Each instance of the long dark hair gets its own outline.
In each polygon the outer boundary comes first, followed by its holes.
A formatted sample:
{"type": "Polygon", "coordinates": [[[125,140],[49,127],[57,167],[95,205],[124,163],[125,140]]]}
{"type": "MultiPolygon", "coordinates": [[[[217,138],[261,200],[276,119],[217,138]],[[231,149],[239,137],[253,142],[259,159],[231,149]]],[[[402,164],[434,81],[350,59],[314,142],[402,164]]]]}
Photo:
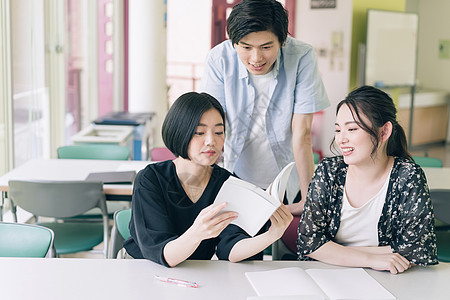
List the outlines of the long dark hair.
{"type": "MultiPolygon", "coordinates": [[[[396,117],[397,111],[392,99],[389,95],[381,90],[371,86],[362,86],[349,93],[348,96],[337,105],[336,116],[342,105],[346,104],[351,110],[354,118],[360,127],[371,135],[373,146],[371,155],[373,155],[378,147],[379,143],[379,129],[387,122],[392,122],[392,133],[387,142],[387,156],[396,156],[413,160],[407,149],[407,139],[403,128],[398,122],[396,117]],[[367,124],[361,119],[361,114],[367,117],[371,124],[367,124]]],[[[334,137],[329,149],[333,150],[335,143],[334,137]]]]}

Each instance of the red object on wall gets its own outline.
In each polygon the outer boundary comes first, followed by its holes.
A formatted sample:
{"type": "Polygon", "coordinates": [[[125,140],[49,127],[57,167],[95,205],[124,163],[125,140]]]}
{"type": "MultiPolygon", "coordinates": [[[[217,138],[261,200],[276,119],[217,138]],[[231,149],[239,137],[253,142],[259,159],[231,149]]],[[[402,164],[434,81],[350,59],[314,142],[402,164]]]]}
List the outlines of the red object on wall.
{"type": "Polygon", "coordinates": [[[112,111],[113,107],[113,72],[112,68],[113,62],[113,54],[111,50],[109,54],[107,49],[108,45],[112,45],[112,30],[114,30],[112,27],[112,15],[108,16],[108,5],[110,8],[113,4],[113,0],[98,0],[98,75],[98,115],[104,115],[112,111]]]}
{"type": "Polygon", "coordinates": [[[288,26],[288,30],[289,34],[293,37],[295,37],[295,10],[296,4],[295,0],[286,0],[285,3],[285,8],[288,12],[289,22],[288,26]]]}
{"type": "Polygon", "coordinates": [[[211,39],[211,48],[212,48],[223,41],[227,39],[226,30],[226,20],[228,16],[227,11],[231,11],[232,7],[242,0],[235,0],[230,3],[226,0],[213,0],[212,4],[211,39]]]}

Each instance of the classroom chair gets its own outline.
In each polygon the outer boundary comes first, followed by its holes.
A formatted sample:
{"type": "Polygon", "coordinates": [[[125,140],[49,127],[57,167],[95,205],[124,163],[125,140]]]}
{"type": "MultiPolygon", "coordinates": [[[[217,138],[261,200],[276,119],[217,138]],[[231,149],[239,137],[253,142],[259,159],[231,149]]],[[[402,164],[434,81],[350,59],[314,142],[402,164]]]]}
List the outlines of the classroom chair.
{"type": "Polygon", "coordinates": [[[111,232],[111,241],[110,250],[107,258],[117,258],[119,251],[123,248],[123,244],[126,239],[130,236],[129,225],[131,218],[131,209],[127,209],[123,210],[114,212],[114,224],[113,228],[111,232]]]}
{"type": "Polygon", "coordinates": [[[300,220],[301,216],[294,216],[294,217],[290,224],[281,238],[272,244],[272,260],[297,260],[297,249],[298,227],[300,220]]]}
{"type": "Polygon", "coordinates": [[[436,230],[437,253],[438,259],[439,261],[444,262],[450,262],[450,231],[444,231],[436,230]]]}
{"type": "Polygon", "coordinates": [[[54,244],[57,255],[74,253],[84,251],[90,251],[96,246],[103,242],[103,254],[106,259],[108,251],[109,230],[105,196],[103,192],[103,184],[100,182],[76,181],[45,181],[35,180],[31,181],[21,180],[10,180],[8,184],[9,188],[9,197],[13,206],[18,206],[31,213],[37,217],[38,221],[40,217],[54,218],[59,219],[73,217],[84,213],[95,207],[100,209],[102,216],[102,222],[81,222],[65,220],[64,222],[39,222],[36,224],[49,228],[54,231],[55,237],[54,244]]]}
{"type": "Polygon", "coordinates": [[[436,230],[437,245],[438,259],[444,262],[450,262],[450,190],[430,190],[430,195],[433,206],[436,224],[435,228],[436,230]]]}
{"type": "Polygon", "coordinates": [[[450,230],[450,190],[438,189],[431,189],[430,192],[431,201],[432,201],[435,218],[438,222],[437,223],[437,228],[444,230],[450,230]]]}
{"type": "Polygon", "coordinates": [[[437,158],[421,156],[413,156],[413,158],[416,163],[417,164],[422,167],[434,167],[438,168],[443,167],[443,164],[441,160],[437,158]]]}
{"type": "MultiPolygon", "coordinates": [[[[62,146],[57,149],[58,159],[85,159],[108,160],[128,160],[130,156],[130,150],[125,146],[106,144],[88,144],[84,145],[74,145],[62,146]]],[[[107,204],[108,215],[111,220],[115,211],[128,208],[130,203],[110,201],[107,204]]],[[[76,217],[79,219],[84,219],[85,221],[92,220],[97,220],[101,219],[101,215],[98,209],[94,209],[76,217]]]]}
{"type": "Polygon", "coordinates": [[[320,162],[321,158],[319,154],[320,153],[314,152],[313,151],[314,164],[316,165],[320,162]]]}
{"type": "Polygon", "coordinates": [[[0,257],[55,257],[54,240],[54,234],[52,230],[42,226],[31,224],[14,223],[0,222],[0,257]]]}
{"type": "Polygon", "coordinates": [[[153,161],[160,161],[171,160],[176,158],[175,156],[168,148],[164,147],[154,147],[153,149],[152,147],[150,154],[152,162],[153,161]]]}
{"type": "Polygon", "coordinates": [[[104,144],[87,144],[85,145],[74,145],[62,146],[57,149],[57,154],[58,158],[63,159],[86,159],[109,160],[128,160],[130,157],[130,151],[127,147],[118,145],[104,144]]]}

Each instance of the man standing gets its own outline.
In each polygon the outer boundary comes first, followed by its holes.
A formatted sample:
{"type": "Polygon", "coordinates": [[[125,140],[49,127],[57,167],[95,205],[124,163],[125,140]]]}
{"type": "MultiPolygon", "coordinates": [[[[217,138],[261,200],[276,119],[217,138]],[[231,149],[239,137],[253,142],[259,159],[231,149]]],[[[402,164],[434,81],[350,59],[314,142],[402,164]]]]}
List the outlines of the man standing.
{"type": "Polygon", "coordinates": [[[224,166],[239,177],[265,189],[273,180],[282,168],[290,162],[295,160],[299,177],[298,181],[302,197],[301,201],[289,206],[291,213],[298,214],[302,212],[308,186],[314,171],[311,132],[313,113],[328,108],[329,102],[317,66],[317,58],[313,48],[309,45],[288,36],[288,13],[277,0],[244,0],[233,7],[227,22],[227,32],[230,39],[214,47],[208,55],[200,88],[218,99],[226,113],[226,139],[224,149],[224,166]]]}

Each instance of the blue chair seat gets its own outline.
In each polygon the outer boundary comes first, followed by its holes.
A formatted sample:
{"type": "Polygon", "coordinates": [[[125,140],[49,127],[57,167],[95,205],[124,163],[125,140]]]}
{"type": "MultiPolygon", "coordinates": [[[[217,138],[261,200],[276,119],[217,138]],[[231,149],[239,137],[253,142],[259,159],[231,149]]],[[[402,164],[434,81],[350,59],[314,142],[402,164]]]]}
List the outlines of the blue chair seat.
{"type": "Polygon", "coordinates": [[[65,222],[63,223],[39,223],[39,225],[51,229],[55,234],[54,246],[58,255],[70,254],[82,251],[87,251],[91,250],[96,246],[103,242],[103,223],[93,223],[65,222]]]}

